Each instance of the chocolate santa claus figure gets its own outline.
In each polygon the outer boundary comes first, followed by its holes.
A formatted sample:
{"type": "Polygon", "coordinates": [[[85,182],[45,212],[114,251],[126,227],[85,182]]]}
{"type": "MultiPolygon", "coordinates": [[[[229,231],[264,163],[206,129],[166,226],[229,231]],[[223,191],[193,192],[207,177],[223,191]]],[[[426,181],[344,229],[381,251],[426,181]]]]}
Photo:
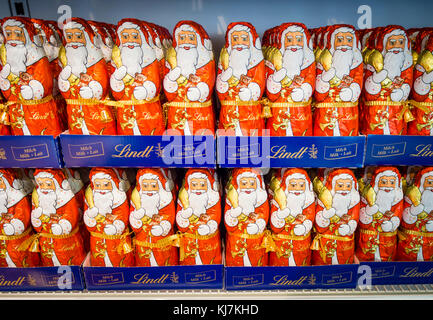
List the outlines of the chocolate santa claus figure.
{"type": "Polygon", "coordinates": [[[360,43],[354,27],[349,25],[334,25],[327,28],[327,31],[324,37],[323,47],[320,52],[317,62],[315,90],[314,95],[316,102],[313,120],[314,124],[314,136],[357,136],[359,130],[358,123],[359,119],[358,108],[358,102],[361,92],[363,77],[363,64],[360,43]]]}
{"type": "Polygon", "coordinates": [[[366,65],[364,79],[364,92],[363,111],[364,115],[363,128],[364,134],[368,134],[401,135],[406,133],[407,126],[406,123],[414,119],[408,108],[407,101],[411,90],[413,77],[413,60],[410,43],[407,37],[406,32],[401,26],[389,26],[388,27],[378,28],[370,37],[376,41],[370,41],[370,50],[364,56],[364,61],[366,65]]]}
{"type": "Polygon", "coordinates": [[[176,216],[176,222],[180,235],[180,264],[187,265],[196,265],[221,264],[222,260],[221,237],[219,231],[219,226],[221,219],[221,204],[218,178],[215,172],[209,169],[190,169],[186,172],[183,184],[178,193],[178,204],[176,216]]]}
{"type": "Polygon", "coordinates": [[[414,120],[408,123],[408,135],[433,135],[433,31],[428,32],[424,32],[424,38],[419,39],[419,41],[424,43],[424,48],[420,48],[421,51],[414,66],[413,81],[414,79],[413,86],[411,93],[411,104],[414,108],[411,111],[414,117],[414,120]],[[421,41],[426,37],[426,41],[421,41]]]}
{"type": "Polygon", "coordinates": [[[407,186],[404,199],[404,207],[401,224],[398,233],[397,261],[431,261],[433,258],[433,167],[425,167],[417,172],[415,179],[413,184],[407,186]]]}
{"type": "Polygon", "coordinates": [[[256,169],[243,168],[241,169],[234,169],[226,187],[226,199],[224,211],[224,219],[226,230],[226,252],[225,257],[227,266],[266,266],[268,263],[268,257],[266,243],[266,228],[269,218],[269,205],[267,193],[262,174],[256,169]]]}
{"type": "Polygon", "coordinates": [[[264,58],[261,48],[261,42],[253,25],[246,22],[232,22],[227,28],[225,39],[225,44],[220,53],[216,83],[216,88],[221,107],[219,119],[219,129],[222,129],[224,134],[229,135],[243,136],[248,135],[260,135],[265,127],[265,121],[263,117],[261,98],[264,93],[266,83],[264,58]]]}
{"type": "Polygon", "coordinates": [[[269,265],[276,266],[295,266],[310,265],[311,261],[311,232],[313,225],[315,214],[315,196],[312,183],[306,171],[302,169],[293,168],[285,170],[278,182],[273,182],[274,189],[272,193],[271,204],[270,225],[276,250],[269,253],[269,265]]]}
{"type": "Polygon", "coordinates": [[[175,134],[179,132],[184,135],[215,134],[215,122],[214,111],[212,101],[212,95],[215,83],[215,64],[211,41],[208,35],[202,26],[193,21],[180,21],[176,25],[173,31],[173,40],[172,45],[167,51],[165,56],[167,68],[163,83],[165,95],[168,101],[166,105],[167,121],[167,128],[168,132],[175,134]]]}
{"type": "Polygon", "coordinates": [[[92,168],[89,174],[90,183],[85,193],[85,202],[84,221],[90,233],[90,262],[92,266],[105,266],[109,267],[122,266],[132,266],[134,263],[134,258],[129,229],[129,202],[127,196],[125,183],[113,169],[109,168],[92,168]]]}
{"type": "Polygon", "coordinates": [[[112,53],[112,59],[115,69],[110,78],[110,85],[113,97],[121,104],[117,107],[117,129],[119,134],[128,135],[161,135],[165,129],[161,104],[159,95],[161,90],[160,67],[154,51],[150,44],[152,40],[149,30],[151,30],[149,25],[144,22],[134,19],[122,19],[118,24],[116,31],[116,46],[114,46],[112,53]]]}
{"type": "Polygon", "coordinates": [[[55,136],[63,132],[57,112],[57,107],[52,95],[53,85],[53,74],[48,59],[44,50],[42,40],[30,19],[19,17],[8,17],[3,20],[2,25],[5,42],[0,48],[0,56],[2,67],[0,74],[0,88],[9,105],[8,109],[11,128],[14,135],[51,135],[55,136]]]}
{"type": "Polygon", "coordinates": [[[312,265],[348,264],[353,263],[354,259],[355,246],[354,235],[359,220],[360,200],[360,196],[358,190],[358,185],[354,174],[350,169],[340,168],[338,169],[332,169],[325,172],[325,176],[318,175],[313,182],[317,198],[316,214],[314,226],[316,233],[312,245],[312,265]]]}
{"type": "Polygon", "coordinates": [[[358,233],[356,249],[356,256],[361,261],[395,261],[397,245],[397,228],[399,227],[403,209],[403,201],[402,178],[397,168],[393,167],[375,167],[370,183],[365,183],[362,179],[359,181],[361,198],[358,233]]]}
{"type": "Polygon", "coordinates": [[[136,184],[131,196],[131,210],[129,218],[130,225],[136,236],[134,240],[135,250],[135,264],[138,266],[166,266],[178,264],[178,250],[175,246],[176,239],[174,235],[175,211],[175,200],[173,196],[173,182],[169,177],[166,169],[154,169],[147,168],[143,169],[139,169],[136,176],[136,184]]]}
{"type": "Polygon", "coordinates": [[[67,104],[69,134],[99,135],[116,135],[116,126],[115,117],[111,107],[103,103],[107,96],[109,88],[109,77],[106,63],[103,57],[101,49],[97,47],[95,32],[85,20],[78,18],[73,18],[63,26],[63,46],[59,53],[59,60],[62,65],[62,70],[59,75],[58,80],[59,88],[67,104]]]}
{"type": "Polygon", "coordinates": [[[79,265],[83,262],[85,255],[82,236],[79,231],[79,215],[78,204],[69,182],[61,169],[36,169],[34,175],[36,186],[32,195],[32,204],[31,221],[34,228],[37,233],[37,237],[31,245],[30,250],[38,244],[43,267],[44,266],[79,265]]]}
{"type": "Polygon", "coordinates": [[[0,267],[34,267],[39,265],[39,254],[36,252],[31,252],[26,244],[31,240],[34,233],[30,224],[31,204],[24,189],[23,183],[18,177],[16,173],[13,169],[0,169],[0,267]]]}
{"type": "Polygon", "coordinates": [[[314,90],[315,82],[315,59],[310,34],[307,28],[302,23],[285,23],[273,29],[268,35],[275,41],[267,47],[265,56],[266,62],[266,93],[269,100],[272,115],[267,121],[266,126],[270,131],[271,135],[282,136],[312,136],[312,125],[311,98],[314,90]]]}

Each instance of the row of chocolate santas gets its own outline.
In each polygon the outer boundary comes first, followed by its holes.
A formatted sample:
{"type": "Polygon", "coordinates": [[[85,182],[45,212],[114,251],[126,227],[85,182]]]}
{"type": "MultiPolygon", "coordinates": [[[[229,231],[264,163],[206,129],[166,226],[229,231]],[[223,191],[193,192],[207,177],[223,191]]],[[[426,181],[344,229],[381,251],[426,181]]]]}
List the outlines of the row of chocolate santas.
{"type": "MultiPolygon", "coordinates": [[[[134,19],[122,19],[115,27],[75,18],[65,24],[61,32],[54,24],[46,21],[13,17],[8,17],[1,22],[6,44],[1,47],[2,67],[0,74],[0,87],[6,99],[1,116],[2,124],[10,124],[12,134],[57,134],[67,127],[72,134],[104,134],[139,135],[162,134],[166,128],[170,134],[214,134],[217,127],[229,135],[251,135],[262,134],[262,129],[269,129],[271,135],[288,136],[292,135],[341,136],[364,134],[399,134],[430,135],[432,92],[429,59],[431,41],[427,41],[430,29],[424,29],[416,47],[420,55],[419,61],[413,61],[407,32],[400,26],[381,27],[366,32],[349,25],[336,25],[308,30],[302,23],[286,23],[265,31],[262,45],[254,26],[245,22],[230,23],[227,28],[224,44],[216,66],[210,38],[202,26],[192,21],[180,21],[174,28],[172,37],[165,28],[147,22],[134,19]],[[216,110],[213,97],[215,88],[221,108],[216,110]],[[54,64],[50,70],[47,60],[54,64]]],[[[7,134],[9,126],[3,125],[2,132],[7,134]]]]}
{"type": "Polygon", "coordinates": [[[403,169],[407,172],[402,175],[396,167],[367,167],[357,180],[354,171],[347,169],[323,169],[308,173],[302,169],[277,169],[267,179],[256,169],[235,169],[227,174],[224,193],[216,171],[209,169],[188,169],[181,184],[177,184],[176,170],[142,168],[128,177],[127,171],[110,168],[94,168],[89,171],[81,171],[70,169],[37,169],[32,173],[10,169],[0,169],[0,248],[0,267],[79,265],[90,250],[90,263],[94,266],[149,266],[219,264],[224,263],[228,266],[293,266],[353,263],[355,254],[360,261],[427,261],[433,257],[433,167],[403,169]],[[225,238],[225,252],[221,250],[225,238]]]}

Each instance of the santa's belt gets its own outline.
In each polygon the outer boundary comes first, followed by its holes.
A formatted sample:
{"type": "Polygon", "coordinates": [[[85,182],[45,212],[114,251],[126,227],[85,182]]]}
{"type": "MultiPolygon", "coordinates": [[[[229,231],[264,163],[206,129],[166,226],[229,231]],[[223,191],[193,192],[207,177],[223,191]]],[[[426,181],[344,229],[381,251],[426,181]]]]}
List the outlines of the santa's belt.
{"type": "Polygon", "coordinates": [[[401,119],[404,118],[405,122],[409,122],[413,120],[414,120],[414,118],[410,110],[411,106],[410,102],[408,101],[394,102],[396,101],[381,100],[369,101],[363,100],[363,104],[368,107],[375,106],[397,106],[397,107],[401,106],[402,108],[400,112],[397,116],[397,119],[401,119]]]}
{"type": "Polygon", "coordinates": [[[163,248],[171,246],[177,246],[178,240],[178,234],[174,234],[161,239],[153,243],[150,242],[137,240],[135,237],[133,240],[133,244],[136,246],[147,247],[152,249],[155,248],[163,248]]]}
{"type": "Polygon", "coordinates": [[[359,229],[360,233],[361,233],[373,236],[377,236],[378,234],[381,236],[388,237],[392,237],[396,235],[397,233],[397,231],[391,232],[380,232],[376,230],[366,229],[361,228],[359,229]]]}
{"type": "Polygon", "coordinates": [[[4,241],[17,240],[22,238],[28,235],[32,230],[32,228],[27,228],[23,233],[16,235],[0,235],[0,240],[4,241]]]}
{"type": "Polygon", "coordinates": [[[207,235],[203,235],[195,234],[184,232],[179,232],[176,234],[177,238],[176,246],[180,248],[179,253],[179,260],[183,262],[186,256],[185,251],[184,245],[185,247],[184,238],[186,238],[200,240],[208,240],[213,238],[219,236],[219,230],[217,230],[217,231],[211,234],[207,235]]]}
{"type": "Polygon", "coordinates": [[[398,230],[398,235],[399,239],[404,240],[408,237],[406,236],[409,235],[419,237],[433,237],[433,232],[425,232],[413,230],[411,230],[404,228],[402,228],[398,230]]]}
{"type": "Polygon", "coordinates": [[[34,234],[29,238],[22,243],[18,248],[19,251],[24,251],[28,249],[28,251],[33,252],[38,252],[40,251],[39,246],[39,238],[41,237],[53,239],[65,239],[69,238],[73,236],[80,230],[77,226],[76,228],[72,230],[69,234],[56,235],[51,233],[46,233],[42,232],[34,234]]]}
{"type": "Polygon", "coordinates": [[[413,100],[409,100],[410,107],[411,106],[415,107],[421,110],[425,113],[429,113],[433,110],[430,109],[433,108],[433,102],[420,102],[413,100]]]}
{"type": "Polygon", "coordinates": [[[358,101],[354,102],[322,102],[314,103],[313,106],[315,108],[320,108],[318,109],[325,108],[353,108],[358,106],[358,101]]]}
{"type": "Polygon", "coordinates": [[[129,235],[130,236],[133,232],[131,231],[127,231],[120,235],[109,235],[101,233],[95,232],[90,232],[90,235],[96,238],[99,238],[109,240],[121,240],[117,247],[117,251],[120,255],[122,253],[126,254],[129,253],[133,251],[131,244],[127,241],[129,235]]]}
{"type": "Polygon", "coordinates": [[[95,99],[89,99],[78,98],[74,99],[65,99],[66,103],[70,105],[104,105],[111,106],[115,107],[118,106],[118,101],[115,101],[107,99],[103,100],[95,99]]]}
{"type": "Polygon", "coordinates": [[[311,232],[309,232],[305,235],[300,236],[294,235],[283,234],[277,233],[272,233],[272,238],[275,240],[288,240],[301,241],[310,238],[311,234],[311,232]]]}
{"type": "Polygon", "coordinates": [[[329,240],[334,240],[339,241],[350,242],[354,240],[354,236],[353,233],[350,237],[346,236],[340,236],[329,234],[322,234],[318,233],[314,238],[311,245],[311,250],[318,250],[320,249],[320,245],[319,243],[321,238],[323,238],[329,240]]]}
{"type": "Polygon", "coordinates": [[[252,234],[244,233],[240,234],[236,232],[228,232],[228,234],[229,236],[238,237],[245,239],[259,239],[265,236],[270,236],[270,234],[269,230],[265,230],[264,232],[257,234],[252,234]]]}
{"type": "Polygon", "coordinates": [[[135,99],[129,100],[119,100],[115,101],[109,100],[103,100],[104,104],[113,106],[119,108],[121,108],[125,106],[136,105],[146,104],[153,103],[160,101],[160,95],[157,95],[157,96],[149,100],[143,100],[145,99],[139,100],[135,99]]]}
{"type": "Polygon", "coordinates": [[[312,100],[311,97],[308,101],[294,102],[273,102],[269,101],[268,104],[270,108],[293,108],[310,106],[312,104],[312,100]]]}
{"type": "Polygon", "coordinates": [[[212,101],[210,100],[203,102],[191,102],[183,101],[175,102],[177,101],[168,102],[164,103],[164,108],[170,107],[183,108],[203,108],[212,106],[212,101]]]}

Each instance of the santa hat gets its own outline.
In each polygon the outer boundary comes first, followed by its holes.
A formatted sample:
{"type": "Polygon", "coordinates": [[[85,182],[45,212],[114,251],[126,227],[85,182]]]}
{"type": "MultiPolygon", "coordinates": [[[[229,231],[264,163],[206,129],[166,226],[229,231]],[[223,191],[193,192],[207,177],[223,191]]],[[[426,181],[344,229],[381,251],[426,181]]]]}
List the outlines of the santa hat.
{"type": "Polygon", "coordinates": [[[286,190],[290,180],[293,179],[305,179],[307,183],[306,182],[305,195],[306,195],[305,202],[304,206],[307,207],[308,206],[315,201],[315,195],[312,182],[308,174],[304,169],[296,168],[292,168],[285,171],[282,177],[282,181],[280,187],[284,190],[286,190]]]}
{"type": "Polygon", "coordinates": [[[173,38],[172,45],[175,49],[177,46],[178,36],[181,31],[187,31],[194,32],[197,37],[197,50],[199,55],[197,63],[196,68],[199,68],[205,65],[211,60],[213,59],[212,44],[208,34],[203,27],[199,24],[193,21],[183,20],[178,22],[174,28],[173,33],[173,38]]]}
{"type": "Polygon", "coordinates": [[[56,46],[58,46],[62,44],[63,35],[62,31],[58,26],[57,22],[55,21],[47,20],[43,20],[45,25],[47,25],[49,29],[50,29],[53,31],[52,38],[51,36],[47,38],[50,43],[56,46]]]}
{"type": "Polygon", "coordinates": [[[278,27],[278,31],[277,35],[276,44],[281,53],[284,53],[285,48],[284,47],[284,43],[287,32],[301,32],[303,35],[303,44],[304,42],[303,49],[304,53],[303,58],[303,63],[300,69],[304,69],[312,64],[315,60],[314,52],[313,51],[313,47],[310,34],[307,28],[304,24],[300,23],[284,23],[278,27]]]}
{"type": "Polygon", "coordinates": [[[53,179],[56,185],[56,189],[60,188],[64,190],[71,190],[71,187],[69,182],[65,175],[61,169],[36,169],[34,173],[34,175],[35,179],[42,178],[48,178],[53,179]]]}
{"type": "Polygon", "coordinates": [[[433,177],[433,167],[426,167],[421,170],[419,170],[416,176],[415,180],[414,185],[417,186],[421,193],[424,191],[424,186],[425,180],[429,177],[433,177]]]}
{"type": "Polygon", "coordinates": [[[23,184],[21,180],[19,179],[18,178],[17,174],[11,169],[0,169],[0,176],[7,185],[7,187],[11,187],[15,189],[21,189],[23,188],[23,184]]]}
{"type": "Polygon", "coordinates": [[[97,179],[106,179],[110,180],[114,183],[114,187],[120,190],[120,180],[117,174],[114,170],[113,168],[92,168],[89,174],[90,184],[91,188],[94,189],[94,180],[97,179]]]}
{"type": "Polygon", "coordinates": [[[402,187],[402,181],[401,176],[397,168],[393,167],[377,167],[373,175],[370,183],[376,192],[378,191],[378,183],[380,178],[384,176],[392,176],[396,178],[398,183],[396,187],[401,189],[402,187]]]}
{"type": "Polygon", "coordinates": [[[352,170],[344,168],[341,168],[337,169],[332,169],[328,174],[327,178],[325,182],[325,186],[330,190],[335,190],[335,186],[337,178],[338,179],[349,179],[352,181],[351,198],[350,208],[351,208],[358,204],[360,200],[360,197],[358,189],[358,184],[355,176],[352,170]]]}
{"type": "Polygon", "coordinates": [[[411,44],[408,38],[405,30],[403,27],[396,25],[391,25],[381,29],[376,39],[376,44],[375,48],[380,52],[381,52],[384,57],[386,44],[389,38],[390,37],[396,35],[401,35],[405,37],[406,41],[406,45],[404,49],[405,58],[403,66],[400,71],[403,71],[412,66],[413,62],[412,54],[411,49],[411,44]]]}
{"type": "Polygon", "coordinates": [[[63,27],[63,34],[64,32],[63,41],[63,45],[66,45],[65,34],[65,33],[67,29],[76,28],[82,30],[84,33],[89,39],[93,45],[95,45],[94,41],[95,33],[92,28],[87,22],[86,20],[76,17],[74,17],[67,21],[63,27]]]}
{"type": "Polygon", "coordinates": [[[136,188],[139,192],[141,189],[141,184],[143,179],[147,179],[146,180],[150,179],[157,180],[160,185],[160,189],[162,188],[166,190],[167,191],[171,191],[173,183],[168,180],[162,169],[144,168],[137,170],[136,179],[136,188]]]}
{"type": "Polygon", "coordinates": [[[206,169],[188,169],[185,175],[184,182],[184,186],[186,190],[189,190],[190,186],[191,179],[207,179],[208,183],[208,189],[211,189],[217,192],[218,192],[219,188],[219,183],[215,178],[215,177],[211,172],[210,170],[206,169]]]}
{"type": "Polygon", "coordinates": [[[117,25],[116,32],[116,45],[120,47],[120,43],[121,33],[124,29],[134,29],[138,30],[141,34],[142,40],[142,42],[147,42],[145,43],[149,44],[149,33],[150,31],[148,30],[143,22],[137,19],[130,18],[126,18],[119,21],[117,25]]]}
{"type": "Polygon", "coordinates": [[[263,60],[263,55],[261,46],[261,42],[256,30],[252,24],[247,22],[233,22],[228,25],[225,37],[225,47],[227,51],[231,50],[232,45],[231,42],[231,36],[233,32],[238,31],[245,31],[249,34],[250,42],[250,49],[251,53],[250,62],[248,68],[252,68],[258,64],[263,60]]]}

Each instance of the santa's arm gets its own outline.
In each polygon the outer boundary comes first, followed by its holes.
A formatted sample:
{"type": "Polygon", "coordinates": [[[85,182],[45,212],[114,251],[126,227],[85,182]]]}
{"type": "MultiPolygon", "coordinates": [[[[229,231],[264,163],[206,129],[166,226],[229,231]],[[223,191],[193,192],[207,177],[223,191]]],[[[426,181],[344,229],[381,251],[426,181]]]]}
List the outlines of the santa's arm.
{"type": "Polygon", "coordinates": [[[152,99],[158,95],[160,91],[160,79],[159,74],[160,76],[159,68],[157,59],[154,62],[142,69],[142,74],[146,76],[146,79],[141,86],[135,86],[133,94],[136,100],[148,100],[152,99]]]}
{"type": "Polygon", "coordinates": [[[318,71],[316,76],[315,85],[315,91],[321,94],[324,94],[328,92],[330,88],[330,80],[334,77],[336,73],[336,69],[333,67],[325,71],[320,63],[318,65],[318,71]]]}
{"type": "Polygon", "coordinates": [[[421,65],[417,64],[414,71],[414,94],[416,94],[420,96],[424,96],[428,94],[429,93],[431,89],[431,85],[433,81],[433,71],[427,72],[421,65]]]}
{"type": "Polygon", "coordinates": [[[315,220],[316,225],[320,228],[328,228],[330,224],[330,218],[334,216],[336,212],[334,208],[326,209],[323,205],[319,203],[319,207],[323,209],[319,211],[318,211],[316,215],[315,220]]]}
{"type": "Polygon", "coordinates": [[[209,207],[206,211],[206,215],[210,218],[208,220],[200,225],[197,230],[200,235],[209,235],[215,233],[218,229],[219,223],[221,219],[221,211],[219,207],[219,203],[217,203],[217,204],[210,208],[209,207]]]}
{"type": "Polygon", "coordinates": [[[62,207],[56,210],[56,214],[60,215],[60,219],[56,222],[51,222],[51,230],[53,234],[60,235],[68,234],[77,226],[79,215],[78,208],[78,204],[76,198],[72,198],[69,202],[62,207]]]}
{"type": "Polygon", "coordinates": [[[191,101],[205,102],[209,99],[209,95],[213,90],[215,82],[215,62],[212,60],[204,66],[200,68],[196,71],[196,75],[200,80],[196,86],[192,86],[188,88],[187,95],[188,99],[191,101]]]}
{"type": "Polygon", "coordinates": [[[124,65],[120,67],[115,69],[113,73],[111,74],[110,79],[110,87],[113,92],[122,92],[125,88],[125,86],[123,80],[127,73],[127,69],[124,65]]]}
{"type": "Polygon", "coordinates": [[[181,232],[185,232],[189,227],[190,226],[190,222],[189,218],[193,215],[193,209],[190,207],[184,209],[180,203],[178,203],[178,210],[176,214],[176,223],[178,227],[178,228],[181,232]]]}
{"type": "Polygon", "coordinates": [[[228,81],[231,77],[233,72],[233,68],[229,67],[225,70],[223,70],[221,64],[219,64],[218,68],[218,72],[216,82],[216,89],[219,94],[224,94],[228,91],[229,87],[229,85],[228,81]]]}
{"type": "Polygon", "coordinates": [[[175,222],[175,217],[174,204],[170,204],[159,210],[158,214],[161,218],[160,222],[153,225],[151,229],[151,234],[154,236],[165,236],[169,234],[169,233],[172,229],[175,222]]]}
{"type": "Polygon", "coordinates": [[[178,79],[180,77],[181,73],[181,68],[179,67],[174,67],[172,70],[170,65],[166,60],[166,70],[169,70],[168,71],[164,77],[163,82],[163,87],[165,92],[169,93],[173,93],[177,92],[178,88],[177,78],[178,79]]]}
{"type": "Polygon", "coordinates": [[[271,204],[271,209],[270,222],[271,230],[276,233],[278,233],[282,231],[285,226],[286,223],[285,218],[289,216],[290,212],[290,209],[286,208],[282,210],[279,207],[276,201],[272,199],[271,204]]]}
{"type": "Polygon", "coordinates": [[[251,80],[246,87],[241,87],[239,90],[239,99],[243,101],[258,101],[262,96],[266,85],[264,60],[259,63],[259,64],[252,68],[248,70],[247,76],[251,78],[251,80]]]}
{"type": "Polygon", "coordinates": [[[79,92],[82,99],[104,99],[107,93],[107,88],[109,84],[109,78],[107,70],[108,69],[104,66],[105,62],[102,58],[99,62],[87,69],[88,75],[93,79],[86,85],[81,87],[79,92]]]}
{"type": "Polygon", "coordinates": [[[365,77],[366,75],[365,85],[365,89],[367,93],[374,96],[375,95],[379,94],[382,88],[381,82],[385,80],[387,78],[388,74],[387,70],[383,69],[380,71],[376,71],[372,65],[368,64],[366,66],[366,70],[365,77]]]}
{"type": "Polygon", "coordinates": [[[134,204],[132,201],[130,207],[131,211],[129,217],[129,223],[131,227],[135,232],[139,232],[143,226],[143,222],[142,219],[145,215],[145,210],[144,208],[136,209],[134,204]]]}
{"type": "Polygon", "coordinates": [[[361,92],[361,88],[363,73],[363,65],[361,64],[355,68],[350,70],[350,74],[349,75],[353,80],[348,87],[343,87],[340,91],[339,96],[342,101],[347,102],[355,102],[359,99],[361,92]]]}
{"type": "MultiPolygon", "coordinates": [[[[224,220],[227,230],[230,231],[236,229],[239,223],[239,217],[242,213],[242,208],[240,207],[233,208],[230,203],[226,203],[226,208],[224,216],[224,220]]],[[[226,201],[230,202],[227,200],[226,200],[226,201]]]]}

